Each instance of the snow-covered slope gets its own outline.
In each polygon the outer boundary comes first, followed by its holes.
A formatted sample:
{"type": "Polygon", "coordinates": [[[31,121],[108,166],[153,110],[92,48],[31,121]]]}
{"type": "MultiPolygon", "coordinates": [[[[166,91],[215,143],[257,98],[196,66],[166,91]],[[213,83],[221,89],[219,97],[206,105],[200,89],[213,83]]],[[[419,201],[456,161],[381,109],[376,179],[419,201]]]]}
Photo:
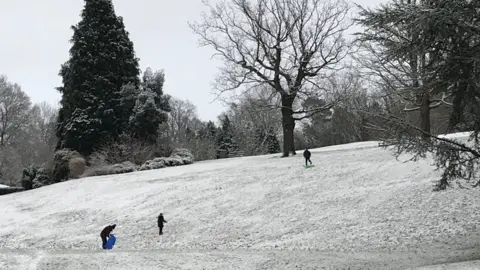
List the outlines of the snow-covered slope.
{"type": "Polygon", "coordinates": [[[295,157],[283,158],[273,155],[199,162],[192,165],[119,175],[95,177],[65,182],[36,190],[0,196],[0,269],[149,269],[243,269],[313,269],[321,266],[339,268],[405,268],[480,258],[480,229],[477,225],[480,219],[480,191],[473,189],[451,189],[445,192],[432,192],[432,182],[440,176],[430,165],[428,160],[415,163],[405,163],[395,160],[389,152],[377,147],[378,142],[364,142],[312,150],[315,167],[304,169],[301,152],[295,157]],[[113,251],[101,251],[99,232],[110,223],[117,223],[117,243],[113,251]],[[167,221],[164,236],[158,236],[156,217],[162,211],[167,221]]]}

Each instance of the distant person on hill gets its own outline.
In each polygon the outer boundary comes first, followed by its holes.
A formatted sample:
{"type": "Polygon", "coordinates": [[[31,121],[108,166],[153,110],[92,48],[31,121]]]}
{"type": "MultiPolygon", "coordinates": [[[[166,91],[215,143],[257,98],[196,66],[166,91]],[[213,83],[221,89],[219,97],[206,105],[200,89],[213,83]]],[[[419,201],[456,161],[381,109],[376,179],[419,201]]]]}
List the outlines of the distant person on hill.
{"type": "Polygon", "coordinates": [[[160,213],[160,215],[158,217],[158,221],[157,221],[159,229],[159,235],[163,235],[163,229],[164,223],[168,223],[167,222],[164,218],[162,213],[160,213]]]}
{"type": "Polygon", "coordinates": [[[117,224],[113,224],[106,227],[102,230],[100,236],[102,240],[102,248],[105,249],[106,249],[107,237],[109,238],[112,231],[115,229],[116,225],[117,224]]]}
{"type": "Polygon", "coordinates": [[[305,166],[308,166],[308,163],[307,162],[311,163],[309,164],[312,165],[312,161],[310,160],[311,156],[311,152],[307,149],[309,148],[306,148],[303,154],[303,155],[305,159],[305,166]]]}

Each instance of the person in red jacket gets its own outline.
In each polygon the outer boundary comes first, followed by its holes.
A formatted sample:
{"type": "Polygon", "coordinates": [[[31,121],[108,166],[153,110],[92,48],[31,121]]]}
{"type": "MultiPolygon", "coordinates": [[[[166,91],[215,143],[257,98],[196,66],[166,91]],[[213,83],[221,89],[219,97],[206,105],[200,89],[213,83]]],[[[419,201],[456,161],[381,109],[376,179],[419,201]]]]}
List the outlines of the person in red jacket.
{"type": "Polygon", "coordinates": [[[112,232],[114,228],[115,230],[116,224],[111,225],[107,226],[101,231],[100,236],[102,240],[102,248],[105,249],[106,249],[107,237],[110,237],[111,232],[112,232]]]}

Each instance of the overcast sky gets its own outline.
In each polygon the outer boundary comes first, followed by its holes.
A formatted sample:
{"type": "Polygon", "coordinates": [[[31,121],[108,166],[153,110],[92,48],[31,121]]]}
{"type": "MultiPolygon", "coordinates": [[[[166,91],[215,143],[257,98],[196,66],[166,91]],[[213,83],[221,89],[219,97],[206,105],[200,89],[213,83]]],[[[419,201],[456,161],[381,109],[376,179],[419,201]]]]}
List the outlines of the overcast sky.
{"type": "MultiPolygon", "coordinates": [[[[212,49],[198,47],[197,38],[188,26],[186,22],[198,20],[203,7],[201,0],[173,0],[169,1],[151,0],[113,0],[117,16],[122,16],[140,62],[142,71],[148,66],[155,70],[164,68],[166,75],[165,92],[179,98],[188,99],[197,106],[200,118],[204,120],[215,120],[224,109],[219,102],[212,102],[214,97],[211,93],[211,84],[220,62],[211,59],[212,49]]],[[[61,64],[68,60],[71,45],[69,41],[73,33],[70,27],[78,23],[84,0],[19,0],[9,1],[3,0],[0,9],[0,74],[7,75],[10,81],[20,84],[25,92],[36,102],[46,101],[52,104],[57,104],[61,95],[54,89],[62,83],[58,73],[61,64]]],[[[372,6],[387,0],[353,0],[359,4],[372,6]]]]}

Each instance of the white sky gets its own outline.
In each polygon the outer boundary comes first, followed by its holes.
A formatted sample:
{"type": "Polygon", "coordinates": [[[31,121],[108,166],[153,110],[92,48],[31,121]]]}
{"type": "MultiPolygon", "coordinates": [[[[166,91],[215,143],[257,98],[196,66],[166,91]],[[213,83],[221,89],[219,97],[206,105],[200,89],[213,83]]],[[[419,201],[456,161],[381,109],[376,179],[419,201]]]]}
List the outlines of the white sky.
{"type": "MultiPolygon", "coordinates": [[[[165,92],[179,98],[187,98],[197,106],[199,115],[202,120],[214,120],[224,109],[220,102],[212,102],[214,97],[211,93],[211,84],[221,62],[211,59],[212,49],[197,46],[198,37],[192,33],[186,22],[198,20],[203,7],[201,0],[177,0],[173,1],[147,0],[113,0],[117,16],[123,16],[126,29],[130,34],[142,71],[148,66],[155,70],[164,68],[166,75],[165,92]]],[[[54,88],[61,85],[61,79],[58,75],[61,64],[68,60],[71,45],[69,41],[73,33],[70,27],[80,21],[80,14],[84,4],[84,0],[19,0],[9,1],[3,0],[0,7],[0,74],[7,75],[10,81],[20,84],[25,92],[36,102],[46,101],[55,105],[60,99],[60,95],[54,88]]],[[[358,4],[372,6],[387,0],[353,0],[358,4]]]]}

